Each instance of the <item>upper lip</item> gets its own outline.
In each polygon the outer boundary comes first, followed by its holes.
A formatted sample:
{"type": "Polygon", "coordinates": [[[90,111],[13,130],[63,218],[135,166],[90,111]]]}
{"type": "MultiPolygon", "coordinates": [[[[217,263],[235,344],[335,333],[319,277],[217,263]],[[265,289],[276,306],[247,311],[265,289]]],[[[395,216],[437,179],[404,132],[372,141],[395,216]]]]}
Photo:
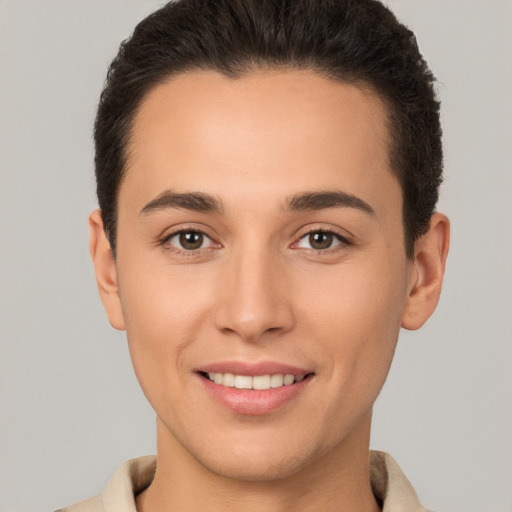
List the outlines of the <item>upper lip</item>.
{"type": "Polygon", "coordinates": [[[223,361],[219,362],[206,364],[196,368],[195,372],[214,373],[231,373],[237,375],[255,376],[271,374],[290,374],[296,376],[301,375],[305,375],[313,372],[304,368],[272,361],[264,361],[256,363],[241,361],[223,361]]]}

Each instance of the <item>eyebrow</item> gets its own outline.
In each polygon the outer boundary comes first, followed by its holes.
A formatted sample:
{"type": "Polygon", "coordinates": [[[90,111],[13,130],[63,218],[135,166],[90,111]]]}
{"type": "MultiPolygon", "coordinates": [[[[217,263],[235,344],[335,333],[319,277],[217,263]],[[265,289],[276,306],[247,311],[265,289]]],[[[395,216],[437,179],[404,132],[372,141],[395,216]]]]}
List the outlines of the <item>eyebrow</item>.
{"type": "Polygon", "coordinates": [[[284,209],[290,211],[299,211],[318,210],[343,207],[352,208],[356,209],[371,215],[375,214],[374,210],[368,203],[356,196],[337,190],[335,191],[305,192],[293,196],[285,202],[284,209]]]}
{"type": "Polygon", "coordinates": [[[200,212],[223,213],[223,207],[220,201],[208,194],[199,192],[179,193],[167,190],[145,205],[140,211],[140,215],[146,215],[161,210],[170,208],[185,209],[200,212]]]}
{"type": "MultiPolygon", "coordinates": [[[[367,203],[358,197],[338,190],[336,191],[304,192],[290,197],[284,204],[283,210],[288,211],[312,211],[333,208],[337,208],[344,207],[357,209],[371,215],[375,213],[372,207],[367,203]]],[[[167,190],[145,205],[140,211],[140,215],[147,215],[154,212],[170,208],[185,209],[200,212],[224,214],[224,209],[221,201],[208,194],[200,192],[196,192],[178,193],[171,190],[167,190]]]]}

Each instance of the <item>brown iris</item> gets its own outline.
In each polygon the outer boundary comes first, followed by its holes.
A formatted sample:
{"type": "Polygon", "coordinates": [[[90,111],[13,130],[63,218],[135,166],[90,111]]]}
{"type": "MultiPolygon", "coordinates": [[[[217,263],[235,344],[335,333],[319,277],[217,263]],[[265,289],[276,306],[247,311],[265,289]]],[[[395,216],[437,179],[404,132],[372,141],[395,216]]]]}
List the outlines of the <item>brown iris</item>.
{"type": "Polygon", "coordinates": [[[310,233],[309,238],[309,242],[311,247],[318,250],[327,249],[331,247],[333,240],[333,234],[326,232],[313,232],[315,233],[310,233]]]}
{"type": "Polygon", "coordinates": [[[194,250],[198,249],[202,246],[204,239],[204,235],[199,232],[189,231],[180,233],[179,238],[179,242],[182,247],[187,250],[194,250]]]}

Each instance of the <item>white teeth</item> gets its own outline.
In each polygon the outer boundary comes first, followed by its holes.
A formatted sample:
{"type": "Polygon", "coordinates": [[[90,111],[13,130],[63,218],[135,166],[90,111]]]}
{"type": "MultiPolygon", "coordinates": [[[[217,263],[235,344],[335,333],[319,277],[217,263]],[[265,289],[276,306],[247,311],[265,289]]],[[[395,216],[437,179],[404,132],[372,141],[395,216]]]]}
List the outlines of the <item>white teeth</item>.
{"type": "Polygon", "coordinates": [[[252,388],[258,390],[265,390],[270,389],[270,385],[271,379],[270,375],[264,375],[260,376],[254,376],[252,379],[252,388]]]}
{"type": "Polygon", "coordinates": [[[216,377],[215,381],[217,382],[217,375],[221,375],[222,379],[221,385],[229,387],[234,387],[235,385],[235,375],[230,373],[225,373],[227,374],[217,374],[216,377]]]}
{"type": "Polygon", "coordinates": [[[208,378],[217,384],[229,387],[234,387],[238,389],[268,390],[268,389],[281,387],[284,385],[290,385],[296,382],[301,382],[305,377],[305,375],[280,374],[252,376],[242,375],[237,375],[230,373],[220,373],[210,372],[208,374],[208,378]]]}
{"type": "Polygon", "coordinates": [[[273,389],[274,388],[280,387],[284,385],[284,381],[283,383],[284,378],[283,374],[274,374],[276,375],[272,375],[270,379],[270,385],[273,389]]]}
{"type": "Polygon", "coordinates": [[[286,374],[283,379],[284,386],[285,385],[289,385],[293,383],[295,379],[294,375],[286,374]]]}
{"type": "Polygon", "coordinates": [[[235,387],[238,389],[252,389],[253,383],[253,378],[250,376],[237,375],[235,378],[235,387]]]}

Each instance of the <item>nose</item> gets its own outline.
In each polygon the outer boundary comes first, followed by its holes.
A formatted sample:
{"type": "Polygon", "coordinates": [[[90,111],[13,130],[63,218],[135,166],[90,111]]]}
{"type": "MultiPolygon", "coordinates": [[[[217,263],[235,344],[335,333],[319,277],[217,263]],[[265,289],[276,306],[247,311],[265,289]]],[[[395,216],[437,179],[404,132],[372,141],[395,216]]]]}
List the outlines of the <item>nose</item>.
{"type": "Polygon", "coordinates": [[[220,278],[218,299],[215,314],[215,320],[217,328],[226,334],[234,334],[246,341],[255,342],[268,338],[270,334],[277,335],[291,330],[295,324],[292,305],[293,298],[284,266],[287,262],[283,262],[269,251],[245,248],[229,256],[220,278]]]}

